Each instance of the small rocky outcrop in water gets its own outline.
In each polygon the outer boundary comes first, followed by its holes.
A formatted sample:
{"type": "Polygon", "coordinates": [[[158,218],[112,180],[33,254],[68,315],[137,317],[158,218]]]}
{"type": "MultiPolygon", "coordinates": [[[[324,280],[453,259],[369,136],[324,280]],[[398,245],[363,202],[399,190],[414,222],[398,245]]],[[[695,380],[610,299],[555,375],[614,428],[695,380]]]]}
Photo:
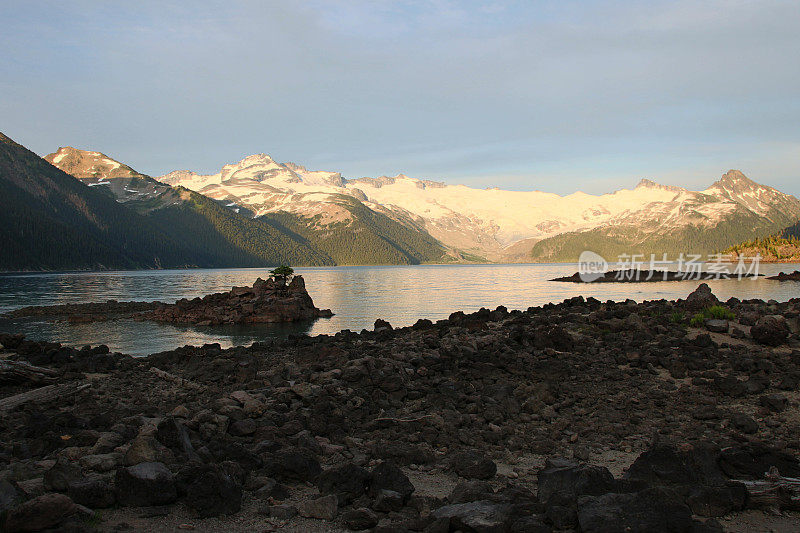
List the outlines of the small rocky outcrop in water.
{"type": "Polygon", "coordinates": [[[800,281],[800,270],[797,270],[791,273],[786,273],[782,272],[778,274],[773,276],[768,277],[766,278],[770,280],[787,281],[800,281]]]}
{"type": "Polygon", "coordinates": [[[191,300],[182,299],[173,304],[165,304],[148,313],[142,314],[139,318],[162,322],[185,323],[200,325],[245,324],[288,322],[307,320],[320,317],[329,317],[334,314],[329,310],[321,310],[315,307],[312,299],[306,289],[302,276],[295,276],[287,286],[283,286],[271,279],[265,280],[258,278],[252,287],[235,287],[229,292],[212,294],[191,300]]]}
{"type": "Polygon", "coordinates": [[[735,272],[694,272],[680,271],[646,270],[631,268],[628,269],[608,271],[594,276],[577,272],[572,275],[552,279],[548,281],[579,283],[640,283],[670,281],[722,280],[749,278],[755,278],[760,275],[749,273],[739,274],[735,272]]]}

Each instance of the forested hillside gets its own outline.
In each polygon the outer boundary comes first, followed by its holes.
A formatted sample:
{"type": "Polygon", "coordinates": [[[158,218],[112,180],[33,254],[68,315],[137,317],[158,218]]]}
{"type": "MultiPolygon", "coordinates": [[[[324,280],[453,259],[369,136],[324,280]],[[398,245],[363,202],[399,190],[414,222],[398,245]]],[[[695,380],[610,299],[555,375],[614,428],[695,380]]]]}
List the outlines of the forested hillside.
{"type": "Polygon", "coordinates": [[[176,266],[200,262],[204,259],[201,255],[190,253],[186,246],[169,238],[150,221],[123,207],[107,196],[86,186],[0,133],[0,226],[3,230],[0,234],[0,270],[40,269],[149,268],[164,266],[176,266]]]}
{"type": "Polygon", "coordinates": [[[0,270],[49,270],[201,267],[268,266],[283,263],[310,265],[332,264],[330,259],[307,244],[303,239],[282,233],[270,224],[256,222],[222,207],[201,195],[183,190],[187,201],[142,215],[117,202],[109,193],[86,185],[0,133],[0,234],[0,270]]]}
{"type": "Polygon", "coordinates": [[[700,254],[704,259],[710,254],[714,254],[727,247],[753,238],[753,235],[765,237],[778,231],[792,219],[777,215],[774,221],[751,213],[741,212],[729,217],[719,224],[704,227],[692,225],[669,232],[652,232],[640,227],[626,226],[601,227],[587,231],[566,233],[539,242],[534,245],[531,254],[533,261],[576,262],[582,251],[589,250],[598,253],[609,261],[616,261],[621,255],[642,254],[648,259],[652,253],[661,258],[665,252],[673,261],[682,253],[687,256],[691,254],[700,254]]]}
{"type": "Polygon", "coordinates": [[[267,220],[277,228],[300,235],[329,257],[337,264],[417,264],[425,262],[440,262],[446,259],[444,247],[424,230],[414,230],[366,207],[359,200],[341,194],[337,200],[337,204],[347,209],[353,215],[351,220],[319,226],[319,216],[307,218],[285,212],[268,213],[258,219],[267,220]]]}
{"type": "MultiPolygon", "coordinates": [[[[282,212],[254,218],[246,210],[232,209],[199,193],[159,183],[98,153],[92,153],[112,167],[117,174],[92,174],[81,181],[57,168],[0,133],[0,220],[3,230],[0,240],[0,270],[47,270],[203,267],[251,267],[283,264],[302,265],[363,264],[408,264],[443,260],[445,248],[423,230],[406,226],[368,208],[358,200],[343,195],[339,203],[353,215],[349,220],[325,225],[315,219],[282,212]]],[[[75,165],[73,171],[86,173],[86,168],[75,165]]],[[[80,155],[78,150],[70,149],[70,155],[80,155]]]]}

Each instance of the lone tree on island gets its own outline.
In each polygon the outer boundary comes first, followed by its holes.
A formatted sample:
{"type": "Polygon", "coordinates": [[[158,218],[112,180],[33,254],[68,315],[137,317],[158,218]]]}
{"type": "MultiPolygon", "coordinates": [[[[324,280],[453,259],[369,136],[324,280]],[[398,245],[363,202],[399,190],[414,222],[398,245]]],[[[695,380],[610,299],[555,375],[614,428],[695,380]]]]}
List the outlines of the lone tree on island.
{"type": "Polygon", "coordinates": [[[282,289],[286,287],[294,272],[292,268],[287,265],[282,265],[270,271],[270,277],[274,279],[278,287],[282,289]]]}

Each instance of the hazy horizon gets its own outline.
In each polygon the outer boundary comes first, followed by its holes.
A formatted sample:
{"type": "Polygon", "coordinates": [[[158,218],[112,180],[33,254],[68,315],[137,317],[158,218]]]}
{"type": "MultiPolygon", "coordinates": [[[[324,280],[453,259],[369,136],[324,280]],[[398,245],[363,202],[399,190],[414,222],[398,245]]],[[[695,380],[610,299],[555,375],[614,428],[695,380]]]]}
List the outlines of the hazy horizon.
{"type": "Polygon", "coordinates": [[[93,2],[11,2],[0,5],[0,16],[15,23],[0,38],[6,52],[0,60],[0,109],[3,132],[43,156],[65,145],[100,151],[151,176],[183,168],[213,175],[224,164],[263,151],[281,162],[293,161],[313,169],[337,171],[349,178],[399,174],[481,188],[599,193],[633,187],[642,178],[702,191],[729,169],[738,169],[755,181],[800,197],[800,34],[800,8],[792,2],[653,2],[637,5],[620,2],[302,2],[291,4],[246,2],[140,3],[134,6],[93,2]]]}

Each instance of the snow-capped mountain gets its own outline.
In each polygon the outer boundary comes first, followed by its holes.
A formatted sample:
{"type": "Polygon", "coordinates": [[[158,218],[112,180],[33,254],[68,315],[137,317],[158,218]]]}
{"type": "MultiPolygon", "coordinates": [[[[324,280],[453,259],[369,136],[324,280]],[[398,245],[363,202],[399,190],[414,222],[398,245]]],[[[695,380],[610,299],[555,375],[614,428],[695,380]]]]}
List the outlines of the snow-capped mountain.
{"type": "Polygon", "coordinates": [[[206,263],[221,266],[254,266],[285,263],[297,265],[344,264],[409,264],[450,261],[459,258],[413,221],[396,219],[369,208],[353,196],[326,192],[294,193],[288,195],[265,182],[260,182],[270,175],[275,183],[286,173],[285,179],[315,187],[341,186],[345,183],[337,173],[311,172],[297,165],[279,165],[262,155],[252,156],[237,164],[225,166],[217,177],[198,176],[190,172],[172,173],[161,183],[102,153],[67,147],[45,157],[48,162],[84,183],[92,190],[111,197],[157,224],[165,233],[207,252],[206,263]],[[268,211],[261,209],[258,217],[253,217],[256,206],[263,203],[262,197],[274,196],[277,192],[286,208],[268,211]],[[222,183],[247,198],[248,203],[223,192],[222,183]],[[189,189],[217,192],[208,197],[189,189]],[[255,167],[257,175],[247,173],[255,167]]]}
{"type": "Polygon", "coordinates": [[[89,186],[109,193],[119,202],[128,203],[142,211],[179,204],[181,200],[175,189],[138,172],[126,165],[100,152],[83,150],[67,146],[59,148],[56,152],[46,155],[44,159],[61,170],[77,178],[89,186]]]}
{"type": "MultiPolygon", "coordinates": [[[[218,174],[200,175],[190,171],[176,171],[157,178],[160,182],[186,187],[234,206],[247,207],[255,216],[284,211],[305,217],[316,217],[321,225],[346,220],[352,215],[338,205],[343,194],[359,200],[371,209],[389,216],[402,223],[416,225],[449,247],[490,259],[529,259],[535,245],[560,236],[592,234],[607,239],[619,232],[626,232],[625,245],[634,246],[662,236],[667,237],[688,229],[706,231],[723,226],[730,220],[745,217],[752,231],[774,230],[800,219],[800,203],[796,198],[751,181],[740,172],[732,169],[705,191],[694,191],[643,180],[634,189],[622,189],[609,194],[594,195],[578,192],[564,196],[538,191],[527,192],[472,188],[413,178],[401,174],[393,177],[345,179],[338,172],[312,171],[293,163],[279,163],[266,154],[258,154],[224,166],[218,174]]],[[[542,259],[565,259],[562,254],[544,253],[542,259]]]]}

